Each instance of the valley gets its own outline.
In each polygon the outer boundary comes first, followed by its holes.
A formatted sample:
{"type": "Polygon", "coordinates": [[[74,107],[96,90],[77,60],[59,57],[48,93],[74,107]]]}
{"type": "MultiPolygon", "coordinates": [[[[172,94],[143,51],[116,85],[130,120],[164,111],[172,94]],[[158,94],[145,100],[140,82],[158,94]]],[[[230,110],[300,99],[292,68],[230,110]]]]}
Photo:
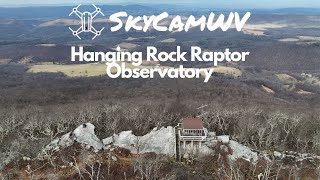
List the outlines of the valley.
{"type": "MultiPolygon", "coordinates": [[[[239,32],[232,24],[226,33],[220,29],[213,31],[192,27],[185,31],[173,31],[159,32],[151,28],[147,31],[125,30],[125,20],[121,20],[124,26],[115,32],[108,31],[117,24],[106,19],[99,18],[93,22],[96,29],[107,28],[100,36],[92,41],[92,34],[81,34],[82,41],[74,37],[68,28],[78,28],[80,20],[67,17],[72,6],[52,7],[44,7],[0,8],[0,152],[0,177],[30,179],[34,177],[49,179],[54,177],[74,179],[96,177],[100,166],[100,179],[146,178],[138,168],[154,167],[149,170],[158,175],[154,179],[217,179],[235,177],[252,180],[267,174],[280,179],[307,178],[319,179],[320,89],[320,25],[318,25],[320,14],[318,9],[298,9],[252,10],[251,16],[239,32]],[[150,142],[158,138],[157,133],[169,131],[175,138],[174,127],[185,117],[199,117],[212,136],[222,139],[228,138],[227,143],[210,138],[207,145],[214,152],[202,158],[195,158],[191,155],[182,162],[177,161],[169,155],[161,155],[161,142],[151,146],[150,142]],[[96,52],[114,52],[119,45],[121,53],[142,52],[140,61],[114,55],[118,66],[125,65],[128,71],[144,69],[150,71],[167,69],[174,72],[182,66],[189,70],[199,70],[199,78],[170,78],[154,73],[154,78],[111,78],[106,75],[107,66],[105,62],[79,61],[78,56],[72,61],[71,47],[83,46],[83,51],[96,52]],[[245,56],[245,61],[200,61],[149,61],[146,52],[149,46],[156,47],[158,52],[164,52],[168,55],[179,47],[181,52],[186,52],[183,57],[188,60],[192,59],[192,46],[199,46],[203,52],[222,52],[227,49],[231,52],[251,52],[245,56]],[[95,139],[94,146],[99,145],[99,152],[91,148],[86,139],[79,135],[79,127],[95,139]],[[133,153],[139,149],[139,143],[148,142],[150,146],[142,146],[143,154],[133,153]],[[254,154],[255,164],[250,158],[246,153],[254,154]],[[153,152],[143,151],[149,148],[154,148],[153,152]],[[66,146],[56,146],[59,142],[66,146]],[[262,155],[257,160],[256,154],[262,155]],[[43,152],[45,156],[38,157],[43,152]]],[[[141,5],[105,5],[100,8],[107,15],[123,11],[135,17],[146,15],[161,14],[165,9],[171,15],[157,25],[169,27],[174,17],[179,14],[184,22],[191,15],[198,18],[213,11],[217,14],[226,14],[229,10],[205,8],[197,10],[166,5],[153,6],[141,5]]],[[[116,68],[110,68],[110,73],[120,73],[116,68]]],[[[243,15],[248,11],[240,10],[239,15],[243,15]]]]}

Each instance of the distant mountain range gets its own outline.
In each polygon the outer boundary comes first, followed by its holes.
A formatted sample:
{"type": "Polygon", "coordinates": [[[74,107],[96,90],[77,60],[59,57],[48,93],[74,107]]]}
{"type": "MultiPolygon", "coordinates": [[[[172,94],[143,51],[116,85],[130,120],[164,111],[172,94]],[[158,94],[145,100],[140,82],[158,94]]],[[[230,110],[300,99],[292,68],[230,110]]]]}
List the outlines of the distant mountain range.
{"type": "MultiPolygon", "coordinates": [[[[125,11],[130,14],[135,15],[145,15],[156,14],[160,13],[164,11],[174,14],[184,15],[185,14],[201,15],[212,11],[215,12],[223,12],[236,11],[234,10],[224,9],[202,8],[198,8],[186,6],[178,6],[165,4],[153,5],[144,5],[132,4],[130,5],[104,5],[100,6],[104,13],[107,15],[114,13],[114,12],[125,11]]],[[[32,7],[14,7],[0,8],[0,18],[5,19],[20,19],[43,18],[63,18],[67,17],[71,10],[72,10],[73,6],[36,6],[32,7]]],[[[273,10],[267,9],[253,9],[249,10],[243,9],[237,10],[240,12],[249,11],[255,14],[269,14],[292,15],[320,15],[320,9],[316,8],[286,8],[282,9],[277,9],[273,10]]],[[[91,5],[83,5],[80,9],[88,11],[94,10],[91,5]]]]}
{"type": "Polygon", "coordinates": [[[252,10],[252,12],[254,12],[264,14],[271,14],[288,15],[320,15],[320,9],[318,8],[281,8],[283,9],[266,10],[252,10]]]}
{"type": "MultiPolygon", "coordinates": [[[[74,6],[61,6],[57,7],[51,6],[39,6],[35,7],[16,7],[4,8],[0,8],[0,18],[9,19],[18,19],[39,18],[64,18],[68,16],[74,6]]],[[[125,11],[131,14],[147,13],[151,13],[157,10],[151,7],[139,5],[128,5],[124,6],[118,5],[102,5],[104,6],[99,6],[102,10],[107,15],[112,13],[121,11],[125,11]]],[[[80,12],[81,10],[86,11],[94,11],[94,8],[90,5],[84,5],[79,8],[80,12]]]]}

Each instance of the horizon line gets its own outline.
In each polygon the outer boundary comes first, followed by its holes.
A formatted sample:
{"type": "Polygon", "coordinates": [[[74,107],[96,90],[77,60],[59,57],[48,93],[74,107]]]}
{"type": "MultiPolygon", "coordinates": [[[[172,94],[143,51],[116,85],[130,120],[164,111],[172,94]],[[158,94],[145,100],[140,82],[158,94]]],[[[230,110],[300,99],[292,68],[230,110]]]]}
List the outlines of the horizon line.
{"type": "MultiPolygon", "coordinates": [[[[117,5],[121,6],[136,5],[148,6],[157,5],[166,5],[171,6],[173,5],[180,6],[188,8],[205,8],[226,9],[236,9],[233,7],[223,6],[217,7],[211,6],[213,7],[209,7],[206,5],[200,5],[194,6],[194,3],[190,2],[186,3],[137,3],[130,2],[126,3],[82,3],[80,4],[87,5],[95,4],[100,5],[117,5]]],[[[77,4],[72,3],[61,3],[45,4],[41,4],[35,3],[33,4],[8,4],[0,5],[0,8],[14,8],[35,7],[60,7],[73,6],[77,4]]],[[[295,9],[293,8],[302,9],[319,9],[320,11],[320,6],[314,7],[316,6],[311,7],[307,6],[289,6],[269,7],[262,7],[258,6],[256,7],[237,7],[237,9],[244,10],[244,9],[257,10],[267,10],[288,9],[295,9]]]]}

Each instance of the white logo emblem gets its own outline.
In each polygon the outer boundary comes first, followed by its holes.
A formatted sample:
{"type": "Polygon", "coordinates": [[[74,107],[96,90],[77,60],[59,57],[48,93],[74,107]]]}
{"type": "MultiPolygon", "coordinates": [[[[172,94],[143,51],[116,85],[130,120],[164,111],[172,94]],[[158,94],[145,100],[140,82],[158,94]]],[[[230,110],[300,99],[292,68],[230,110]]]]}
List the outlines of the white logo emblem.
{"type": "Polygon", "coordinates": [[[101,35],[101,33],[104,29],[104,27],[99,31],[95,29],[92,25],[92,22],[95,17],[99,14],[103,15],[101,16],[105,16],[101,11],[101,9],[96,6],[93,4],[92,4],[96,9],[93,13],[86,11],[82,13],[78,9],[81,5],[81,4],[74,8],[73,8],[72,12],[68,15],[71,16],[72,14],[76,14],[81,20],[82,25],[81,26],[79,29],[75,30],[69,27],[70,30],[72,31],[73,35],[77,37],[81,40],[80,36],[78,35],[81,34],[83,32],[89,32],[95,34],[95,35],[92,39],[92,40],[101,35]]]}

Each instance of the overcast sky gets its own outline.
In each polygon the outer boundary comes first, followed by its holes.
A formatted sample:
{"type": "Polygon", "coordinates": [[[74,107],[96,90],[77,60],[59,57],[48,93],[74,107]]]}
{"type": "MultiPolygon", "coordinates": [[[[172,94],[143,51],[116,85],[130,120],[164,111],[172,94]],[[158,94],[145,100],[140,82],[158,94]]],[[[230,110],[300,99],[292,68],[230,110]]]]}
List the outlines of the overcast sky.
{"type": "Polygon", "coordinates": [[[58,5],[73,4],[85,3],[106,4],[119,4],[117,3],[130,4],[148,3],[150,4],[154,3],[177,4],[193,4],[202,5],[207,7],[210,6],[220,8],[262,8],[274,8],[297,7],[315,7],[320,8],[320,0],[195,0],[197,1],[191,0],[159,0],[155,1],[145,0],[90,0],[75,0],[71,1],[61,0],[49,0],[45,1],[41,0],[0,0],[0,6],[18,5],[29,6],[37,5],[54,4],[58,5]]]}

